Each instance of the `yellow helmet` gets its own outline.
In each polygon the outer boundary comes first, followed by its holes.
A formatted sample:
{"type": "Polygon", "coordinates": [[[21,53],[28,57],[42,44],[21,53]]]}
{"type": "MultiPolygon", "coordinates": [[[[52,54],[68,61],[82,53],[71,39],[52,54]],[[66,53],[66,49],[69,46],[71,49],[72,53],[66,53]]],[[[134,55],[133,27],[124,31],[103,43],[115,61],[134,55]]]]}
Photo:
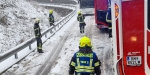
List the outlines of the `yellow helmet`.
{"type": "Polygon", "coordinates": [[[50,10],[49,13],[52,14],[53,12],[53,10],[50,10]]]}
{"type": "Polygon", "coordinates": [[[78,11],[78,14],[81,14],[81,11],[78,11]]]}
{"type": "Polygon", "coordinates": [[[39,23],[40,19],[39,21],[39,18],[36,18],[35,21],[35,23],[39,23]]]}
{"type": "Polygon", "coordinates": [[[79,45],[80,47],[84,47],[87,46],[92,47],[90,38],[89,38],[85,36],[81,38],[80,41],[79,45]]]}

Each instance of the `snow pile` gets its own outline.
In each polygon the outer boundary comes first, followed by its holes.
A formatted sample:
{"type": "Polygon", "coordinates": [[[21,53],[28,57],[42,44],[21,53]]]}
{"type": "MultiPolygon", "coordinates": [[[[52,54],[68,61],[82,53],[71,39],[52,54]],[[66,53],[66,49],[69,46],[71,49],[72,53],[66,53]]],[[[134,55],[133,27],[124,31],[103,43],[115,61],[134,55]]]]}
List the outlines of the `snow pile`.
{"type": "MultiPolygon", "coordinates": [[[[49,26],[48,20],[48,16],[49,10],[37,5],[37,3],[35,2],[28,2],[25,0],[0,0],[0,37],[0,53],[2,53],[19,44],[32,37],[34,37],[34,32],[33,28],[34,24],[34,20],[35,18],[39,18],[40,19],[40,23],[41,31],[42,31],[48,28],[49,26]]],[[[58,21],[60,18],[60,16],[54,11],[55,20],[58,21]]]]}

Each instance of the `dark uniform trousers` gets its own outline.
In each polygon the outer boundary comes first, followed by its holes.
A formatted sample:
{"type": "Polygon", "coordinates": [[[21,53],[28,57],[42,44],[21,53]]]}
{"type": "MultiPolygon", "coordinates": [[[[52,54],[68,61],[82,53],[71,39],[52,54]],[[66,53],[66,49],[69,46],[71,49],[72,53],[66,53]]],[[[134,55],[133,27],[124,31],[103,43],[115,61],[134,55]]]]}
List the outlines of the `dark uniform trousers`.
{"type": "Polygon", "coordinates": [[[80,24],[79,28],[80,26],[80,33],[84,33],[85,23],[78,23],[80,24]]]}
{"type": "Polygon", "coordinates": [[[37,42],[37,49],[39,53],[40,53],[44,52],[42,50],[42,42],[41,38],[36,38],[37,42]]]}

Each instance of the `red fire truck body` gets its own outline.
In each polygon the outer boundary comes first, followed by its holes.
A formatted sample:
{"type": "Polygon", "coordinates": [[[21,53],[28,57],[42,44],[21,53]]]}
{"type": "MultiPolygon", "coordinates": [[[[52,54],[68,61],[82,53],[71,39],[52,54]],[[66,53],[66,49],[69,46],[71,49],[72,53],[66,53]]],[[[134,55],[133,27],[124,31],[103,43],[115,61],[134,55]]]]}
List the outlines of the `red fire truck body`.
{"type": "Polygon", "coordinates": [[[94,0],[94,9],[95,23],[96,23],[98,28],[108,28],[108,26],[106,20],[106,15],[108,7],[108,0],[94,0]]]}
{"type": "Polygon", "coordinates": [[[150,75],[150,38],[149,40],[150,36],[150,14],[148,14],[148,11],[150,11],[150,1],[148,0],[111,0],[112,16],[112,21],[113,39],[114,63],[115,71],[115,75],[150,75]]]}

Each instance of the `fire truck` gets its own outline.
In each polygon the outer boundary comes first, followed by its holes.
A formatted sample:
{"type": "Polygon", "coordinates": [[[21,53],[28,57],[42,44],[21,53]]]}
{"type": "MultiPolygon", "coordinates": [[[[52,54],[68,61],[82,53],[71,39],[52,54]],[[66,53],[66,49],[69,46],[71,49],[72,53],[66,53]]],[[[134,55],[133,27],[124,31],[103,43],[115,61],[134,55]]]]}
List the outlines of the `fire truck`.
{"type": "Polygon", "coordinates": [[[112,21],[112,25],[113,41],[113,45],[114,61],[115,75],[150,75],[150,39],[147,38],[150,38],[150,0],[111,0],[112,21]]]}
{"type": "Polygon", "coordinates": [[[108,9],[108,5],[111,5],[109,3],[111,2],[108,0],[94,0],[94,11],[95,21],[97,28],[101,28],[99,29],[104,28],[102,29],[107,28],[108,28],[108,25],[106,21],[106,14],[108,9]]]}

